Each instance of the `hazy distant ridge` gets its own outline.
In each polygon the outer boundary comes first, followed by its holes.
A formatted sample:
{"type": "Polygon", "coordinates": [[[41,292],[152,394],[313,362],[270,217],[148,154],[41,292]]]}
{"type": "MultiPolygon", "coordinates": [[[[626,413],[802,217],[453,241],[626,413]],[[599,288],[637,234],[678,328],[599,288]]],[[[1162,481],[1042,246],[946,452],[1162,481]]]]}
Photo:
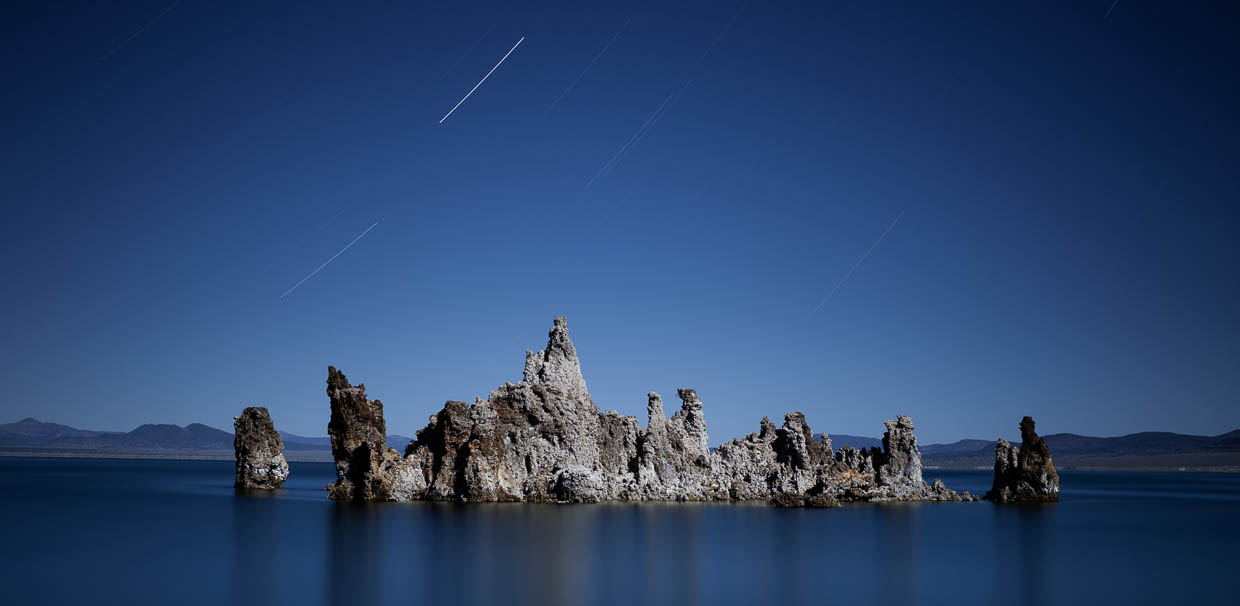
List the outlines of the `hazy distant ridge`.
{"type": "MultiPolygon", "coordinates": [[[[197,422],[183,427],[170,424],[145,424],[129,432],[108,432],[83,430],[60,424],[41,422],[31,417],[14,423],[0,424],[0,448],[28,448],[42,450],[94,452],[139,453],[166,451],[200,452],[205,451],[232,451],[234,435],[197,422]]],[[[280,432],[286,451],[330,451],[329,437],[309,437],[280,432]]],[[[409,441],[409,437],[394,434],[388,437],[388,444],[402,452],[409,441]]]]}
{"type": "MultiPolygon", "coordinates": [[[[129,432],[109,432],[85,430],[28,418],[14,423],[0,424],[0,449],[92,453],[159,454],[170,455],[204,453],[227,454],[233,450],[233,434],[198,423],[183,427],[169,424],[145,424],[129,432]]],[[[1240,456],[1220,456],[1240,453],[1240,429],[1216,436],[1201,436],[1162,432],[1145,432],[1105,438],[1063,433],[1044,436],[1057,462],[1095,465],[1117,464],[1129,465],[1240,465],[1240,456]]],[[[920,448],[926,463],[935,466],[987,466],[993,462],[995,441],[991,440],[965,439],[946,444],[923,444],[920,448]]],[[[328,437],[304,436],[280,432],[288,454],[329,457],[330,442],[328,437]]],[[[847,445],[857,448],[881,447],[881,439],[843,434],[829,434],[835,449],[847,445]]],[[[393,434],[388,436],[388,445],[403,452],[411,437],[393,434]]]]}

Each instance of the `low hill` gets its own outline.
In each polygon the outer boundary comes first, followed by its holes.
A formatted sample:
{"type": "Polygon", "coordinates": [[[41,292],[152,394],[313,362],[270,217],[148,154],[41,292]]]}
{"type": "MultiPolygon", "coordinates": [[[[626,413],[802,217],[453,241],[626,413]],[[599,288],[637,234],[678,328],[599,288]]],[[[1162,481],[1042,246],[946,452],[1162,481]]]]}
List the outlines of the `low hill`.
{"type": "Polygon", "coordinates": [[[80,438],[100,436],[103,432],[81,430],[61,424],[41,422],[32,418],[28,417],[14,423],[0,424],[0,443],[14,445],[41,444],[60,438],[80,438]]]}
{"type": "MultiPolygon", "coordinates": [[[[0,424],[0,449],[8,453],[98,455],[112,456],[127,455],[148,455],[166,457],[190,456],[227,458],[232,456],[234,446],[232,433],[198,423],[182,426],[170,424],[144,424],[129,432],[108,432],[83,430],[60,424],[41,422],[31,417],[14,423],[0,424]]],[[[281,432],[287,457],[296,460],[330,460],[330,439],[326,437],[309,437],[281,432]]],[[[394,433],[388,437],[388,444],[402,453],[411,438],[394,433]]]]}
{"type": "MultiPolygon", "coordinates": [[[[1057,466],[1064,469],[1081,468],[1164,469],[1240,468],[1240,430],[1214,436],[1204,436],[1163,432],[1144,432],[1104,438],[1067,433],[1043,435],[1057,466]]],[[[989,468],[994,463],[994,442],[982,440],[963,440],[949,445],[929,445],[921,448],[925,465],[932,467],[955,468],[989,468]]]]}

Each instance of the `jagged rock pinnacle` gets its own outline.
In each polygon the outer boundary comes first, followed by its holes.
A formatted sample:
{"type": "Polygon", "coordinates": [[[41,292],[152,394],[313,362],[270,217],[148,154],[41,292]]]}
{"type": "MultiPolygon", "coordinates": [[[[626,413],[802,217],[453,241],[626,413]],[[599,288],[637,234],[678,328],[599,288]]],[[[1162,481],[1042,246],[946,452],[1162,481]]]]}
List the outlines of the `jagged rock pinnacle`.
{"type": "Polygon", "coordinates": [[[386,428],[381,401],[367,399],[364,383],[352,387],[344,374],[332,366],[328,367],[327,390],[331,405],[331,418],[327,428],[336,465],[337,481],[327,487],[330,498],[345,500],[409,500],[426,488],[422,473],[405,464],[398,453],[386,446],[386,428]]]}
{"type": "Polygon", "coordinates": [[[558,391],[570,396],[588,399],[589,393],[581,373],[580,364],[573,342],[569,339],[566,317],[558,316],[549,332],[548,344],[544,350],[534,353],[527,352],[526,369],[524,375],[525,382],[540,385],[550,390],[558,391]]]}
{"type": "Polygon", "coordinates": [[[982,498],[999,503],[1028,502],[1057,502],[1059,497],[1059,480],[1047,443],[1035,432],[1035,421],[1026,415],[1020,423],[1022,442],[1019,449],[1000,438],[996,443],[996,454],[992,489],[982,498]]]}
{"type": "Polygon", "coordinates": [[[288,475],[289,469],[283,453],[283,444],[266,408],[260,407],[249,407],[244,409],[241,415],[234,418],[234,443],[236,463],[236,473],[235,486],[239,488],[250,488],[273,489],[280,488],[288,475]]]}
{"type": "Polygon", "coordinates": [[[923,484],[921,456],[913,431],[914,427],[912,420],[907,416],[899,415],[897,419],[885,421],[886,431],[882,440],[883,448],[883,455],[877,465],[878,484],[885,486],[894,486],[910,485],[917,487],[923,484]]]}

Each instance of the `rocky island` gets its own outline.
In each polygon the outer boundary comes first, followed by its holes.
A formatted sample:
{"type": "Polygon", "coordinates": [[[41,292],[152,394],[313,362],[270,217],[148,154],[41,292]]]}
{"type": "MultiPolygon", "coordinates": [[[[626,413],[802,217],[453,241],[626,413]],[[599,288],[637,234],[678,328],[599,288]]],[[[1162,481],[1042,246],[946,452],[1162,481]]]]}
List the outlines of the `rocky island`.
{"type": "Polygon", "coordinates": [[[236,462],[236,474],[235,487],[243,488],[275,489],[281,487],[289,472],[289,467],[283,455],[283,443],[271,419],[267,409],[262,407],[247,407],[234,421],[235,434],[234,443],[236,462]]]}
{"type": "Polygon", "coordinates": [[[832,448],[829,436],[815,437],[802,412],[787,413],[780,427],[764,417],[757,432],[710,449],[702,401],[694,389],[679,389],[680,409],[666,418],[660,394],[648,393],[646,428],[640,427],[637,418],[599,409],[589,394],[564,317],[556,317],[545,349],[526,353],[523,381],[505,384],[471,404],[449,400],[402,453],[387,447],[382,402],[368,399],[364,385],[352,386],[340,370],[328,368],[327,391],[331,407],[330,436],[338,480],[327,487],[330,498],[347,500],[590,503],[604,501],[722,501],[769,500],[780,506],[832,507],[847,501],[973,501],[977,497],[948,489],[941,481],[925,483],[912,420],[903,415],[887,422],[881,449],[832,448]]]}
{"type": "Polygon", "coordinates": [[[995,451],[994,480],[991,490],[982,498],[999,503],[1032,502],[1059,502],[1059,480],[1047,443],[1035,432],[1035,421],[1026,415],[1020,423],[1021,443],[1019,449],[1001,438],[997,441],[995,451]]]}

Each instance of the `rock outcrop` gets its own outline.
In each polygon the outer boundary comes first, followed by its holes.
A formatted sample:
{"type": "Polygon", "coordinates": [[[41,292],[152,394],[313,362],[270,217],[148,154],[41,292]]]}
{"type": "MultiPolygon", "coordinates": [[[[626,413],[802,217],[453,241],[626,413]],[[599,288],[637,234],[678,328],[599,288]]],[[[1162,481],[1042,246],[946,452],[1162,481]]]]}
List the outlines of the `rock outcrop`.
{"type": "Polygon", "coordinates": [[[425,484],[421,470],[403,460],[399,453],[386,445],[386,429],[382,402],[366,398],[365,385],[351,386],[344,374],[332,367],[328,368],[327,393],[331,403],[331,417],[328,428],[338,481],[327,486],[330,498],[348,500],[411,500],[423,493],[425,484]]]}
{"type": "Polygon", "coordinates": [[[289,467],[283,455],[283,443],[265,407],[249,407],[244,409],[241,415],[234,418],[234,443],[236,463],[236,474],[235,487],[242,488],[276,489],[281,487],[289,472],[289,467]]]}
{"type": "Polygon", "coordinates": [[[1034,502],[1059,502],[1059,479],[1047,444],[1035,431],[1035,421],[1027,415],[1020,424],[1022,442],[1019,449],[1001,438],[996,443],[993,488],[982,498],[999,503],[1034,502]]]}
{"type": "Polygon", "coordinates": [[[788,413],[781,427],[764,418],[757,433],[710,449],[703,402],[694,389],[679,389],[680,408],[668,418],[660,394],[648,393],[646,428],[641,427],[636,417],[601,411],[591,398],[564,317],[557,317],[550,331],[546,349],[527,353],[522,382],[505,384],[471,404],[451,401],[430,418],[401,456],[386,447],[381,403],[366,398],[363,386],[351,387],[339,372],[329,367],[328,391],[332,406],[331,434],[339,481],[329,487],[331,497],[371,500],[509,501],[583,503],[617,500],[770,500],[783,506],[832,507],[843,501],[880,500],[976,500],[972,495],[950,491],[940,483],[925,484],[911,420],[904,416],[889,422],[883,450],[858,451],[847,447],[835,454],[828,436],[816,438],[801,412],[788,413]]]}

